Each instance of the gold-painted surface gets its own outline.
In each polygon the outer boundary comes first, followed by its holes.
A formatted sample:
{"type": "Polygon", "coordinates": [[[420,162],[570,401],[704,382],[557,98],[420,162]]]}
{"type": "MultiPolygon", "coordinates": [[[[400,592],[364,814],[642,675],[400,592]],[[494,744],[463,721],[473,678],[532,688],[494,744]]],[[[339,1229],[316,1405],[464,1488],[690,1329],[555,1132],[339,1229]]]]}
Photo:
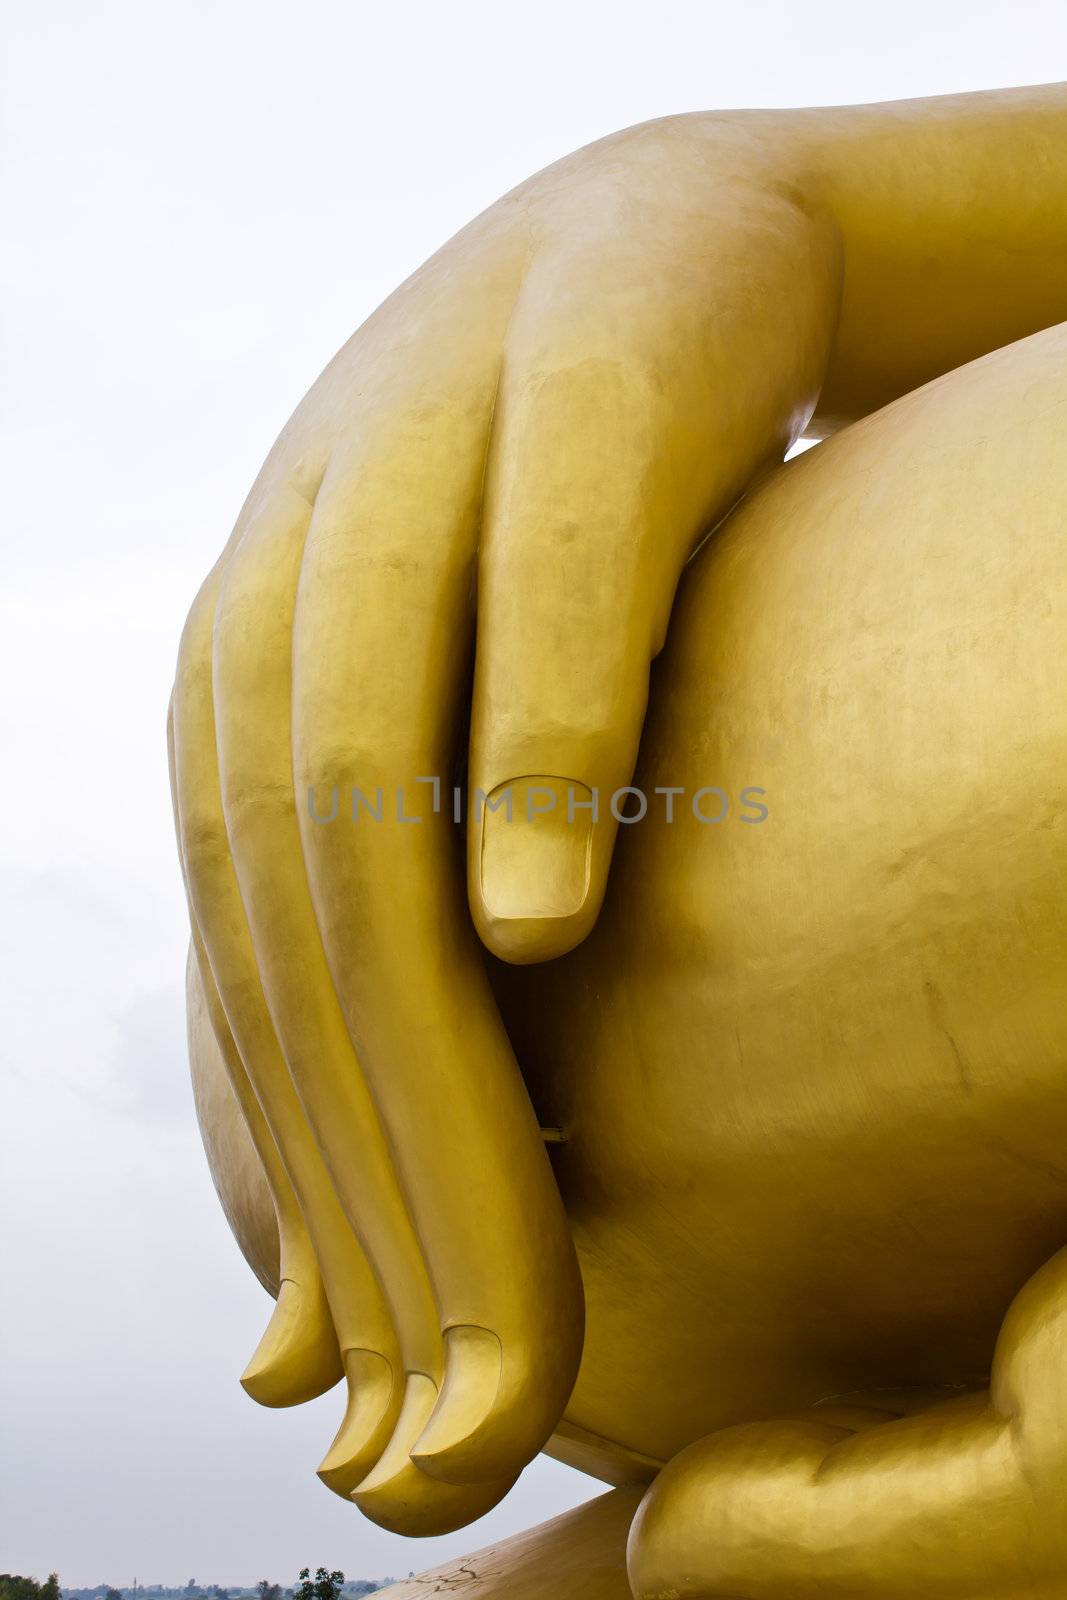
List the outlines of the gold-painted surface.
{"type": "MultiPolygon", "coordinates": [[[[220,1048],[201,1068],[228,1076],[252,1143],[207,1129],[214,1166],[261,1164],[276,1217],[286,1289],[245,1385],[274,1405],[314,1392],[344,1360],[349,1407],[320,1475],[390,1528],[427,1533],[480,1515],[543,1444],[617,1482],[670,1465],[654,1483],[631,1539],[631,1579],[640,1598],[1043,1600],[1067,1588],[1063,1247],[1067,1240],[1064,828],[1067,330],[1033,333],[1067,316],[1067,97],[1046,89],[840,111],[689,116],[628,131],[550,168],[473,223],[389,300],[326,370],[275,447],[185,628],[173,705],[176,812],[204,993],[220,1048]],[[657,800],[641,824],[559,822],[559,799],[631,781],[645,792],[682,788],[673,824],[657,800]],[[447,784],[462,758],[469,711],[469,794],[533,793],[555,813],[509,824],[498,809],[468,818],[466,896],[447,784]],[[903,395],[786,468],[766,470],[804,426],[829,431],[903,395]],[[716,788],[730,804],[721,824],[697,821],[689,797],[716,788]],[[742,503],[676,582],[699,539],[748,488],[742,503]],[[563,1130],[549,1161],[538,1124],[563,1130]],[[354,787],[380,815],[348,813],[354,787]]],[[[231,1210],[263,1205],[248,1173],[219,1181],[231,1210]]],[[[264,1260],[262,1210],[237,1225],[253,1260],[264,1260]]]]}
{"type": "Polygon", "coordinates": [[[194,951],[190,950],[186,978],[188,1047],[196,1112],[212,1179],[227,1221],[248,1264],[270,1296],[277,1298],[280,1287],[280,1273],[278,1225],[264,1169],[255,1152],[247,1122],[226,1073],[221,1051],[210,1019],[194,951]]]}
{"type": "Polygon", "coordinates": [[[1018,344],[903,400],[780,471],[723,529],[689,573],[655,684],[636,784],[764,786],[767,822],[631,827],[618,850],[603,917],[584,947],[555,966],[502,972],[503,1009],[539,1108],[569,1129],[556,1160],[586,1286],[587,1344],[568,1419],[672,1464],[654,1488],[633,1542],[638,1596],[848,1597],[1062,1595],[1067,1589],[1067,1254],[1067,1017],[1067,626],[1067,326],[1018,344]],[[856,1418],[824,1409],[831,1396],[846,1405],[933,1408],[848,1438],[856,1418]]]}
{"type": "Polygon", "coordinates": [[[426,1595],[457,1595],[462,1600],[576,1600],[630,1600],[631,1593],[626,1574],[626,1535],[640,1496],[639,1491],[619,1488],[534,1529],[442,1565],[381,1591],[384,1600],[425,1600],[426,1595]]]}

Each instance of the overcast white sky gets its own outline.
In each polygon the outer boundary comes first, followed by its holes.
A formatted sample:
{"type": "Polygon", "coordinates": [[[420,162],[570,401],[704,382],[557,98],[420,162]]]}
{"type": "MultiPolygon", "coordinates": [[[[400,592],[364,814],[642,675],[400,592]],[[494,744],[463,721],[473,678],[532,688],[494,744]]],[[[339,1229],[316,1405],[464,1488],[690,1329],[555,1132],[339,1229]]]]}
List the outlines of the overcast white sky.
{"type": "Polygon", "coordinates": [[[163,727],[177,638],[187,604],[222,542],[266,450],[315,372],[384,295],[472,214],[533,170],[610,129],[665,113],[714,106],[837,103],[1034,82],[1067,76],[1067,27],[1061,0],[899,0],[893,5],[786,0],[416,1],[411,2],[38,0],[6,10],[3,74],[4,513],[0,825],[4,1218],[0,1371],[4,1464],[0,1567],[42,1576],[57,1568],[64,1583],[292,1580],[301,1564],[340,1566],[351,1576],[409,1572],[566,1508],[599,1486],[545,1460],[533,1465],[504,1505],[472,1531],[420,1544],[380,1533],[318,1484],[313,1470],[336,1426],[338,1395],[282,1414],[256,1408],[236,1384],[270,1309],[229,1237],[201,1155],[187,1082],[181,981],[187,930],[172,849],[163,727]]]}

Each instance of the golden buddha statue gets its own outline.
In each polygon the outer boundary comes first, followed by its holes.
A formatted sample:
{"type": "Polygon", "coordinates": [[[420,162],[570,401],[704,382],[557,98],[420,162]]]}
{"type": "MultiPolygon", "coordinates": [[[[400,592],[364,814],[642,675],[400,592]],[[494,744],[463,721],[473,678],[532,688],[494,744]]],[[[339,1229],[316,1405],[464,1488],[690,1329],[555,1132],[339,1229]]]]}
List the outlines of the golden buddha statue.
{"type": "Polygon", "coordinates": [[[319,1476],[387,1528],[435,1533],[481,1516],[542,1447],[619,1489],[485,1562],[470,1595],[709,1600],[1063,1600],[1067,1576],[1067,1114],[1063,777],[1067,727],[1067,459],[1067,93],[1054,87],[840,110],[685,116],[627,131],[547,169],[468,227],[377,311],[316,383],[277,443],[188,619],[171,713],[176,819],[193,925],[190,1045],[204,1139],[230,1225],[278,1304],[242,1382],[265,1405],[295,1404],[346,1378],[348,1405],[319,1476]],[[803,431],[826,442],[782,466],[803,431]]]}

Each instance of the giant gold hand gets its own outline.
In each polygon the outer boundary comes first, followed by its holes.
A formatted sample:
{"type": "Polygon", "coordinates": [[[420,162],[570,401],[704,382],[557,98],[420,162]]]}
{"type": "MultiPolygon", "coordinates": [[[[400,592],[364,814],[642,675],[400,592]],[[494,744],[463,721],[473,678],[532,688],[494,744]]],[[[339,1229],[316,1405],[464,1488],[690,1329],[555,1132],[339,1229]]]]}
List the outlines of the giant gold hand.
{"type": "MultiPolygon", "coordinates": [[[[569,1126],[559,1168],[585,1280],[589,1331],[560,1443],[611,1480],[665,1466],[631,1532],[630,1574],[641,1600],[784,1600],[795,1595],[877,1600],[918,1592],[934,1600],[1049,1600],[1062,1592],[1067,1561],[1061,1512],[1067,1457],[1063,1416],[1067,1139],[1063,781],[1067,699],[1064,665],[1066,327],[1006,349],[909,397],[771,477],[727,522],[691,569],[658,678],[636,780],[646,795],[671,782],[687,797],[714,774],[734,793],[757,764],[773,814],[767,827],[703,826],[683,801],[674,822],[627,830],[603,923],[567,961],[498,972],[504,1014],[536,1099],[569,1126]]],[[[472,1586],[472,1595],[576,1593],[572,1536],[547,1532],[534,1590],[508,1585],[530,1566],[530,1549],[493,1558],[505,1587],[472,1586]]],[[[595,1525],[624,1582],[615,1513],[595,1525]]],[[[214,1149],[216,1167],[245,1169],[250,1192],[249,1159],[214,1149]]]]}
{"type": "MultiPolygon", "coordinates": [[[[344,1357],[350,1408],[322,1475],[390,1525],[421,1532],[475,1514],[502,1491],[560,1420],[581,1344],[580,1293],[560,1201],[461,900],[452,823],[415,781],[452,770],[465,715],[470,651],[478,629],[470,754],[472,792],[535,779],[611,791],[631,774],[643,714],[649,661],[662,642],[678,572],[703,533],[806,422],[818,398],[835,423],[989,346],[1063,315],[1064,207],[1034,205],[1061,153],[1062,95],[1040,92],[856,112],[682,118],[623,134],[548,170],[473,224],[386,303],[320,378],[276,446],[186,626],[173,705],[179,835],[207,995],[273,1191],[285,1260],[280,1311],[246,1381],[274,1404],[321,1388],[344,1357]],[[386,796],[380,822],[345,823],[351,790],[386,796]],[[983,224],[980,242],[960,247],[960,211],[983,224]],[[415,827],[393,806],[398,786],[407,807],[425,801],[415,827]],[[322,824],[337,793],[341,822],[322,824]]],[[[473,921],[493,951],[519,962],[562,953],[592,927],[604,890],[615,830],[607,818],[576,851],[574,829],[502,830],[490,810],[467,827],[473,921]]]]}

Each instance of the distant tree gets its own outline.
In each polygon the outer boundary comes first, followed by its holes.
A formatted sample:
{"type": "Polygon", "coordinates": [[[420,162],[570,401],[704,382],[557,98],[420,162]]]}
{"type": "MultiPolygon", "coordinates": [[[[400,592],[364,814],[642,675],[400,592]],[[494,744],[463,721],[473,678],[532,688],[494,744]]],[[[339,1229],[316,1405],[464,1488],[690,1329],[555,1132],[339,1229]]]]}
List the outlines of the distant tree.
{"type": "Polygon", "coordinates": [[[61,1600],[58,1577],[57,1573],[52,1573],[45,1582],[41,1583],[30,1577],[8,1574],[0,1574],[0,1600],[61,1600]]]}
{"type": "Polygon", "coordinates": [[[109,1585],[104,1592],[104,1600],[123,1600],[123,1596],[119,1590],[109,1585]]]}
{"type": "Polygon", "coordinates": [[[256,1590],[261,1600],[282,1600],[282,1587],[265,1579],[256,1584],[256,1590]]]}
{"type": "Polygon", "coordinates": [[[344,1583],[344,1572],[337,1570],[329,1572],[323,1567],[319,1567],[316,1572],[315,1580],[311,1580],[308,1567],[300,1570],[300,1584],[295,1592],[294,1600],[342,1600],[342,1591],[344,1583]]]}

